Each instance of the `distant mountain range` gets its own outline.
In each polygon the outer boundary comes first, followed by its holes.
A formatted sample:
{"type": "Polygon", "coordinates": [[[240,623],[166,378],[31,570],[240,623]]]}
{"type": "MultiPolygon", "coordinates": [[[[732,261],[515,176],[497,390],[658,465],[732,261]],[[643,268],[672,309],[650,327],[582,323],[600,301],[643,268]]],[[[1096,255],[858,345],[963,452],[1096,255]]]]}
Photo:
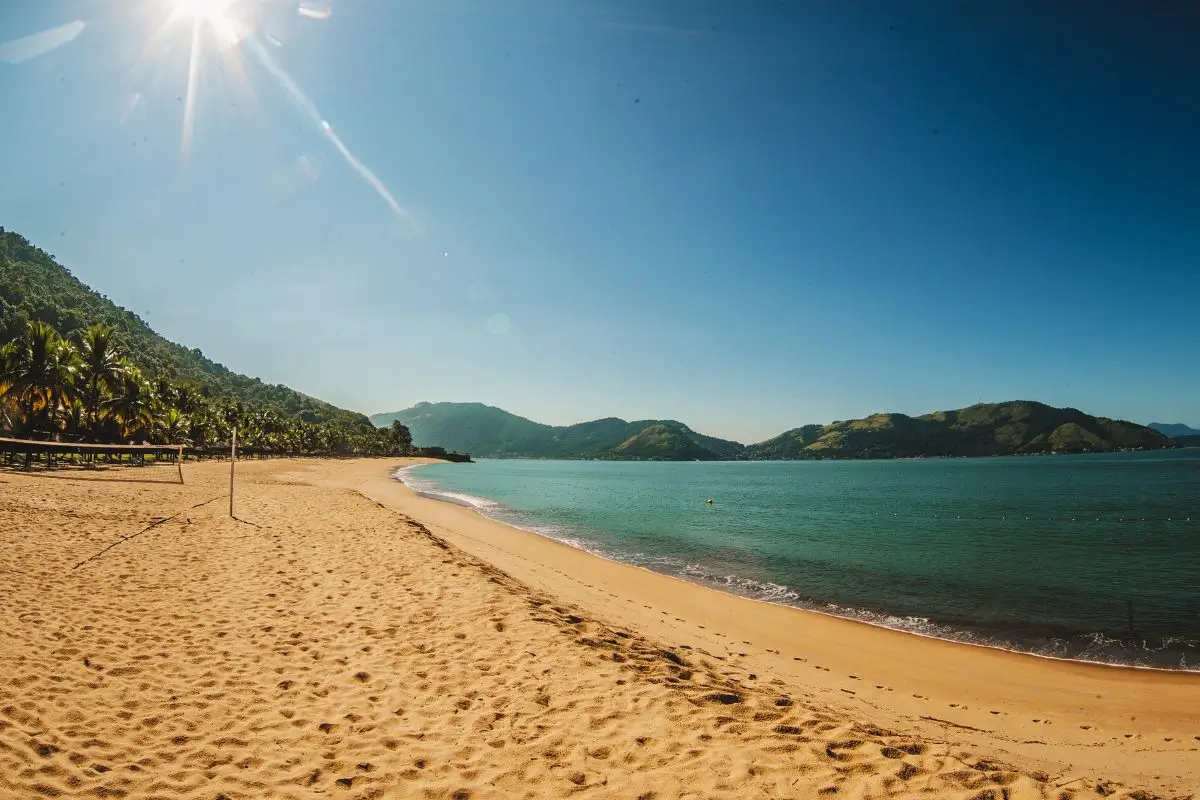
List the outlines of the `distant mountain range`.
{"type": "Polygon", "coordinates": [[[715,460],[736,458],[744,449],[743,444],[704,436],[675,420],[646,420],[631,422],[615,418],[606,418],[569,426],[551,426],[529,420],[498,408],[478,403],[426,403],[399,412],[371,415],[371,422],[383,428],[396,419],[408,426],[416,446],[436,444],[448,449],[483,457],[650,460],[715,460]]]}
{"type": "Polygon", "coordinates": [[[1175,438],[1189,436],[1200,436],[1200,429],[1196,429],[1180,423],[1165,423],[1151,422],[1147,427],[1155,430],[1169,437],[1175,438]]]}
{"type": "Polygon", "coordinates": [[[630,422],[612,417],[568,426],[547,426],[481,403],[420,403],[404,411],[372,415],[371,421],[382,428],[397,419],[410,428],[416,446],[435,444],[481,457],[641,460],[751,460],[887,458],[1095,452],[1173,447],[1175,443],[1163,433],[1134,423],[1091,416],[1077,410],[1055,408],[1033,401],[1015,401],[933,413],[918,417],[881,413],[862,419],[798,427],[759,444],[746,445],[703,435],[676,420],[645,420],[630,422]]]}
{"type": "Polygon", "coordinates": [[[1139,424],[1092,416],[1075,409],[1056,408],[1034,401],[1014,401],[995,404],[978,404],[966,408],[912,417],[901,414],[875,414],[864,419],[801,427],[746,449],[748,458],[898,458],[928,456],[981,456],[1043,453],[1105,452],[1123,449],[1150,449],[1174,446],[1169,437],[1139,424]]]}

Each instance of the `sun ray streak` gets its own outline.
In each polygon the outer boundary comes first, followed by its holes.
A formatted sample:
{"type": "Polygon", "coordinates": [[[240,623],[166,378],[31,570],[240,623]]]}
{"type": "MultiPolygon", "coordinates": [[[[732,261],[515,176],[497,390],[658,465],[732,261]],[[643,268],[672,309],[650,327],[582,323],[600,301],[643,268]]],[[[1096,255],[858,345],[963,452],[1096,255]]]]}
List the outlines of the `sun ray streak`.
{"type": "Polygon", "coordinates": [[[341,155],[346,162],[363,180],[367,182],[394,212],[415,230],[420,231],[420,227],[412,216],[395,198],[382,180],[351,152],[325,119],[316,105],[309,99],[285,70],[278,64],[256,36],[251,35],[244,40],[248,48],[265,68],[278,82],[294,105],[311,118],[341,155]]]}
{"type": "Polygon", "coordinates": [[[201,43],[201,24],[198,17],[192,20],[192,32],[187,83],[181,148],[183,158],[187,158],[190,149],[194,117],[196,93],[195,91],[199,67],[201,43]]]}

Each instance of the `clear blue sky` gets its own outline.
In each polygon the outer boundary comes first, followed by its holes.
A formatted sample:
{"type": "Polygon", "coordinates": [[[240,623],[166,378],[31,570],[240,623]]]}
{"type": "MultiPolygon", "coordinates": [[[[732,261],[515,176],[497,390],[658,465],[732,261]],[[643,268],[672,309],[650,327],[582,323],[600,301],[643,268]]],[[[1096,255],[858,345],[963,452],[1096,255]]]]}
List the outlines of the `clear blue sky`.
{"type": "Polygon", "coordinates": [[[0,0],[0,223],[43,245],[86,282],[143,316],[160,332],[233,368],[366,412],[396,410],[422,400],[480,400],[549,423],[604,417],[676,417],[707,433],[754,441],[794,426],[889,410],[916,414],[988,400],[1033,399],[1134,420],[1200,423],[1200,7],[1194,4],[791,2],[480,0],[241,0],[228,10],[240,26],[232,38],[206,28],[196,73],[192,135],[182,154],[192,22],[162,23],[178,0],[0,0]],[[12,41],[76,21],[84,23],[26,42],[12,41]],[[351,158],[325,133],[324,118],[351,158]]]}

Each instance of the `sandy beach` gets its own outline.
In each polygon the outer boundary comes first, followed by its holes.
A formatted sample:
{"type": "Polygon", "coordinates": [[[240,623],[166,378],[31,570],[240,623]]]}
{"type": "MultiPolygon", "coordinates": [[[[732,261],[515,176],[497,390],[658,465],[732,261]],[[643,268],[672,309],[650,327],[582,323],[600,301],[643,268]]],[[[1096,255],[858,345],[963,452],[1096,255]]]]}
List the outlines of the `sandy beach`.
{"type": "Polygon", "coordinates": [[[239,462],[236,519],[228,518],[228,463],[186,464],[181,486],[173,466],[0,475],[0,798],[65,797],[134,798],[536,798],[574,795],[629,798],[960,798],[964,800],[1189,797],[1200,790],[1200,675],[1068,663],[934,640],[732,596],[598,557],[415,494],[392,478],[397,460],[239,462]]]}

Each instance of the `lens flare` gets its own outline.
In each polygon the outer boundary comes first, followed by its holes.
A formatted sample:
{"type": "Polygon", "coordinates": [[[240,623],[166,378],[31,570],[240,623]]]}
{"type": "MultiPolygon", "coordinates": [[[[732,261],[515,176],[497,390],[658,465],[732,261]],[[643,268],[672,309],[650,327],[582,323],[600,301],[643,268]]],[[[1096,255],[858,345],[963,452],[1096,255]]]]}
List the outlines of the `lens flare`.
{"type": "MultiPolygon", "coordinates": [[[[187,79],[181,149],[185,159],[191,146],[195,121],[197,88],[203,65],[203,51],[209,39],[215,43],[218,53],[241,74],[241,55],[246,52],[269,74],[294,106],[310,119],[351,170],[367,183],[392,211],[420,235],[422,227],[396,199],[381,179],[357,157],[353,154],[313,102],[260,41],[254,13],[262,0],[161,0],[171,7],[163,30],[178,24],[188,24],[191,29],[187,79]]],[[[301,3],[300,14],[311,19],[324,20],[331,16],[331,9],[326,3],[301,3]]],[[[277,49],[283,44],[264,30],[263,37],[277,49]]]]}
{"type": "Polygon", "coordinates": [[[188,22],[191,26],[191,37],[181,147],[184,158],[189,154],[194,127],[196,92],[205,34],[211,35],[219,52],[230,53],[250,30],[235,16],[234,8],[243,0],[167,0],[171,5],[171,12],[166,24],[168,26],[180,21],[188,22]]]}

